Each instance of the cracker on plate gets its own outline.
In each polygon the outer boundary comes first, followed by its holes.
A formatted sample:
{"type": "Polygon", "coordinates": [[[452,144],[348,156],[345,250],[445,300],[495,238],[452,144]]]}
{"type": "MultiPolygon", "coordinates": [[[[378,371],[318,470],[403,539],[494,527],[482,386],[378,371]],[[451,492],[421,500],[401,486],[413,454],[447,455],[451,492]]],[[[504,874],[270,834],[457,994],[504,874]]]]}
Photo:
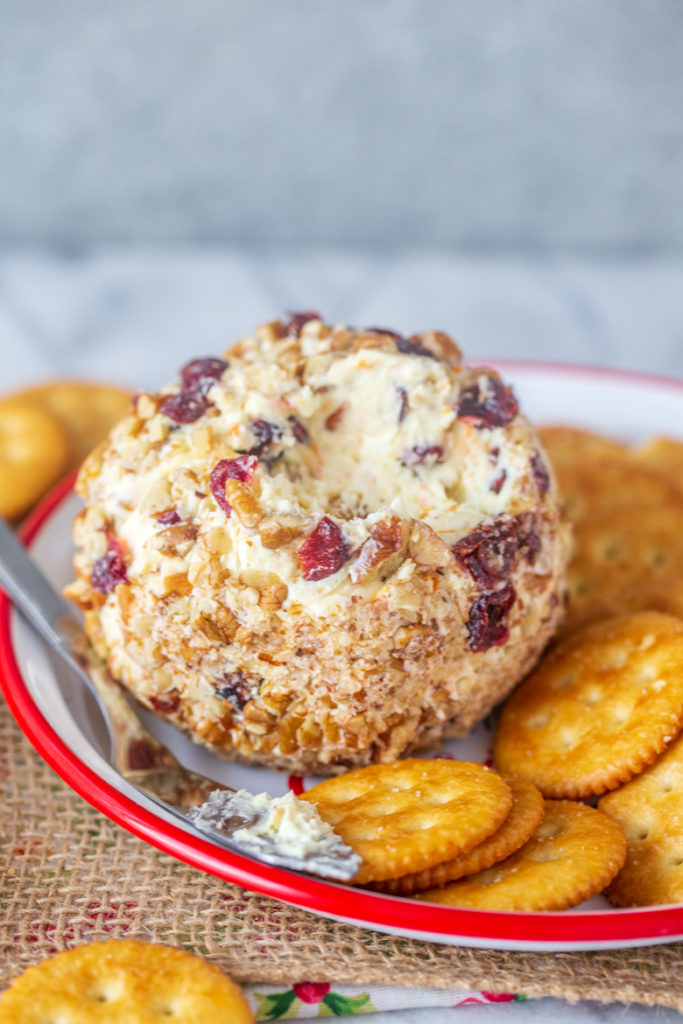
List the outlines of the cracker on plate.
{"type": "Polygon", "coordinates": [[[574,633],[552,650],[513,694],[502,710],[494,742],[494,761],[501,772],[520,775],[534,782],[547,797],[585,798],[615,788],[652,763],[683,727],[683,620],[657,612],[642,612],[597,622],[574,633]]]}
{"type": "Polygon", "coordinates": [[[507,777],[513,796],[513,803],[509,814],[502,824],[492,835],[470,850],[450,860],[418,873],[408,874],[399,878],[374,884],[373,888],[384,892],[409,895],[415,892],[429,889],[480,871],[507,857],[526,842],[541,823],[544,812],[544,801],[541,793],[531,782],[513,777],[507,777]]]}
{"type": "Polygon", "coordinates": [[[621,788],[604,796],[598,806],[622,827],[628,842],[628,857],[626,863],[606,892],[608,899],[617,906],[637,906],[683,902],[683,738],[679,737],[653,764],[621,788]]]}
{"type": "Polygon", "coordinates": [[[314,804],[320,814],[362,858],[362,865],[353,881],[358,884],[384,880],[422,871],[470,849],[497,830],[509,813],[513,800],[510,786],[498,773],[481,765],[468,762],[438,759],[411,759],[363,767],[326,780],[310,789],[301,798],[314,804]]]}
{"type": "Polygon", "coordinates": [[[538,912],[563,910],[575,906],[599,892],[611,881],[624,863],[626,856],[626,840],[620,826],[605,814],[588,806],[570,801],[546,801],[543,821],[529,841],[520,849],[505,860],[481,872],[418,895],[419,899],[446,905],[491,910],[538,912]]]}

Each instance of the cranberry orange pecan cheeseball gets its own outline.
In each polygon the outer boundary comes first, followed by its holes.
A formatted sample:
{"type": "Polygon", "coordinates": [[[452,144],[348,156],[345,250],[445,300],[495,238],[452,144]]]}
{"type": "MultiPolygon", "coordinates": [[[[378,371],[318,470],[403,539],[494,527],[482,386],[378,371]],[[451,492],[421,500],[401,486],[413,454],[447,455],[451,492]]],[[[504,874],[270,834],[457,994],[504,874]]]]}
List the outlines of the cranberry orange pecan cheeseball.
{"type": "Polygon", "coordinates": [[[520,413],[514,394],[493,371],[462,367],[459,349],[446,335],[434,332],[405,338],[386,330],[330,327],[310,312],[265,325],[220,358],[198,358],[182,368],[180,380],[156,394],[138,395],[131,413],[82,467],[76,488],[86,504],[75,523],[77,579],[66,591],[84,610],[88,634],[116,677],[143,703],[227,757],[291,770],[331,772],[395,757],[468,732],[534,664],[562,614],[567,543],[550,469],[533,428],[520,413]]]}

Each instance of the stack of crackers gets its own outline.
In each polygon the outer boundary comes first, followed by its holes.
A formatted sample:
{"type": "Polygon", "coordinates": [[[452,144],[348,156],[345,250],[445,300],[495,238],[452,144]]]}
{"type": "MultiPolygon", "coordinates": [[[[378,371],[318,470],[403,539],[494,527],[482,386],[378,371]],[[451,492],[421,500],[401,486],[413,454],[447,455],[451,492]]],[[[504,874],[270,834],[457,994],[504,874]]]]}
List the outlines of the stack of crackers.
{"type": "Polygon", "coordinates": [[[25,515],[50,487],[69,471],[77,467],[93,447],[105,438],[112,426],[130,409],[131,393],[120,388],[83,382],[62,380],[31,387],[0,398],[0,515],[13,522],[25,515]]]}

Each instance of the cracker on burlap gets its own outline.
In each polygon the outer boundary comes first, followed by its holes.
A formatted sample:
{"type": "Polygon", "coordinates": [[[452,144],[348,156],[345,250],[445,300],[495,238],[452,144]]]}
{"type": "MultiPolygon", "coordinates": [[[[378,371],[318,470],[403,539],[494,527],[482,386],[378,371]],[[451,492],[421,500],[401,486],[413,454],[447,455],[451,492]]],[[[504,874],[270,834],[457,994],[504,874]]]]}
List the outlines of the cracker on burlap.
{"type": "Polygon", "coordinates": [[[628,842],[628,857],[625,865],[606,892],[608,899],[617,906],[638,906],[683,902],[683,738],[679,737],[654,763],[620,789],[608,794],[600,800],[599,807],[622,826],[628,842]]]}
{"type": "Polygon", "coordinates": [[[635,505],[661,507],[671,502],[680,503],[680,494],[676,488],[665,476],[646,466],[621,460],[615,460],[587,458],[574,461],[562,461],[556,468],[556,476],[561,497],[568,517],[574,522],[606,514],[621,505],[635,505]]]}
{"type": "Polygon", "coordinates": [[[588,806],[570,801],[546,801],[543,821],[529,841],[520,849],[505,860],[477,874],[421,894],[416,898],[442,904],[480,909],[514,911],[559,911],[575,906],[599,892],[611,881],[624,863],[626,856],[626,839],[620,827],[605,814],[588,806]]]}
{"type": "Polygon", "coordinates": [[[25,514],[50,486],[55,483],[66,469],[68,460],[68,443],[66,435],[56,418],[48,412],[19,397],[0,398],[0,515],[13,520],[25,514]]]}
{"type": "Polygon", "coordinates": [[[592,520],[576,523],[574,529],[574,553],[567,572],[569,599],[566,619],[563,629],[565,633],[611,609],[620,610],[619,599],[621,594],[628,594],[632,609],[640,610],[648,606],[644,591],[642,605],[638,601],[638,590],[641,586],[651,591],[659,589],[663,594],[656,607],[664,607],[664,594],[670,582],[683,578],[683,503],[679,500],[662,507],[634,506],[621,506],[592,520]]]}
{"type": "Polygon", "coordinates": [[[424,870],[470,849],[497,830],[509,813],[512,803],[511,788],[498,773],[482,765],[462,761],[435,758],[431,759],[407,759],[391,763],[366,766],[326,780],[311,788],[300,798],[314,804],[321,816],[362,857],[362,864],[353,881],[358,884],[389,879],[424,870]]]}
{"type": "Polygon", "coordinates": [[[683,620],[657,612],[642,612],[596,622],[574,633],[549,652],[536,669],[509,698],[501,714],[494,742],[494,762],[503,773],[517,774],[534,782],[547,797],[583,798],[615,788],[651,763],[683,727],[683,620]]]}
{"type": "Polygon", "coordinates": [[[55,380],[24,389],[18,393],[22,398],[46,410],[59,420],[68,437],[70,448],[69,468],[75,468],[98,443],[103,440],[111,429],[131,408],[132,393],[116,386],[73,380],[55,380]]]}
{"type": "Polygon", "coordinates": [[[509,783],[513,797],[513,803],[509,814],[497,831],[469,851],[441,864],[418,873],[409,874],[399,878],[373,884],[373,888],[383,892],[408,895],[440,885],[480,871],[504,859],[524,845],[540,824],[544,813],[544,800],[538,788],[526,780],[510,776],[505,779],[509,783]]]}
{"type": "Polygon", "coordinates": [[[538,433],[553,465],[557,470],[564,462],[586,462],[600,460],[616,461],[629,459],[630,453],[627,446],[616,440],[590,431],[574,427],[559,425],[547,425],[539,428],[538,433]]]}
{"type": "Polygon", "coordinates": [[[665,475],[681,494],[683,494],[683,442],[666,437],[655,437],[638,446],[633,451],[633,459],[665,475]]]}
{"type": "Polygon", "coordinates": [[[178,948],[133,940],[113,940],[82,945],[49,958],[27,969],[0,998],[0,1023],[7,1024],[150,1024],[165,1022],[216,1024],[250,1024],[254,1017],[239,987],[219,969],[200,957],[178,948]]]}

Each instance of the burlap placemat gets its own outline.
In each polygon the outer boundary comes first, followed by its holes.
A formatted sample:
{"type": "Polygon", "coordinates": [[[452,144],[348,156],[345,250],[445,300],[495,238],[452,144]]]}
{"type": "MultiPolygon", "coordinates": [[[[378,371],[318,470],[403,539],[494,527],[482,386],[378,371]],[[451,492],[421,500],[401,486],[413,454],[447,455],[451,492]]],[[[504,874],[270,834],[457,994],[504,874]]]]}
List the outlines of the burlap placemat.
{"type": "Polygon", "coordinates": [[[247,892],[199,872],[159,852],[109,821],[77,796],[51,771],[20,733],[0,697],[0,769],[3,784],[0,910],[0,988],[29,965],[56,951],[96,939],[127,936],[169,943],[199,952],[240,980],[291,984],[305,980],[512,991],[532,996],[553,995],[574,1001],[579,998],[667,1005],[683,1011],[683,945],[674,944],[620,951],[544,954],[485,951],[423,943],[374,933],[324,919],[247,892]]]}

